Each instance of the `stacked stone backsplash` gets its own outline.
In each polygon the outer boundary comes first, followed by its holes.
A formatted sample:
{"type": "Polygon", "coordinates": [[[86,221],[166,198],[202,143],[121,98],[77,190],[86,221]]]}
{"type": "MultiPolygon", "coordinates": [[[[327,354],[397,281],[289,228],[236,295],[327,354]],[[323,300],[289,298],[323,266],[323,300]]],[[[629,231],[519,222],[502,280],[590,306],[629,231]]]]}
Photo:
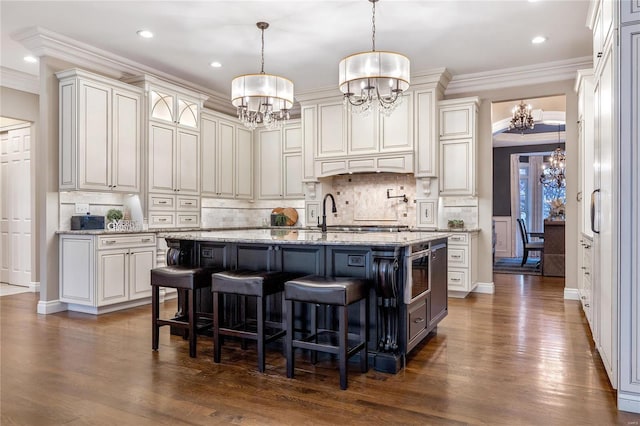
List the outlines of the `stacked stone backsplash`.
{"type": "Polygon", "coordinates": [[[292,207],[297,210],[299,217],[298,223],[295,226],[304,226],[304,200],[263,200],[252,202],[237,200],[216,199],[202,198],[201,227],[206,228],[260,227],[266,225],[270,225],[270,217],[272,210],[276,207],[292,207]]]}
{"type": "Polygon", "coordinates": [[[474,229],[478,228],[478,199],[475,197],[440,197],[439,201],[438,228],[442,229],[447,228],[449,220],[464,220],[464,229],[474,229]]]}
{"type": "Polygon", "coordinates": [[[336,198],[337,213],[332,214],[330,208],[330,200],[327,200],[327,224],[358,225],[404,225],[414,227],[416,222],[416,205],[415,201],[416,185],[413,175],[385,173],[369,173],[365,174],[342,175],[331,177],[332,193],[336,198]],[[387,198],[387,189],[390,196],[397,196],[406,195],[408,202],[404,202],[402,198],[387,198]]]}

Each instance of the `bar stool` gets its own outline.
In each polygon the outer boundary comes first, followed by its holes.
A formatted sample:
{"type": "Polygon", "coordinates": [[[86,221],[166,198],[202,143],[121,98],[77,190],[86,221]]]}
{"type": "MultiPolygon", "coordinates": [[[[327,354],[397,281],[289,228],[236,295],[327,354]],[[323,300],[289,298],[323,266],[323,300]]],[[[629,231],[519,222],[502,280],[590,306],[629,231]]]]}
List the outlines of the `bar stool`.
{"type": "Polygon", "coordinates": [[[266,296],[283,292],[284,282],[296,276],[291,273],[241,270],[216,272],[212,276],[213,308],[214,362],[220,364],[222,343],[221,336],[235,336],[243,339],[243,349],[245,348],[244,339],[256,340],[257,345],[258,370],[262,373],[265,369],[265,345],[286,334],[284,319],[280,322],[271,322],[266,320],[266,296]],[[244,306],[240,306],[243,312],[239,323],[222,325],[223,310],[220,301],[220,294],[228,294],[242,296],[243,302],[246,296],[256,296],[256,321],[255,325],[249,323],[244,312],[244,306]],[[271,328],[272,334],[266,335],[266,327],[271,328]]]}
{"type": "Polygon", "coordinates": [[[190,357],[195,358],[196,353],[197,330],[211,327],[211,320],[206,324],[198,325],[198,319],[203,318],[212,319],[212,314],[196,311],[196,290],[209,287],[212,273],[219,271],[219,269],[181,266],[166,266],[157,268],[151,269],[152,303],[152,350],[157,351],[159,344],[159,327],[167,325],[173,326],[185,330],[188,335],[190,357]],[[159,319],[159,287],[173,288],[183,293],[183,303],[181,315],[170,319],[159,319]]]}
{"type": "Polygon", "coordinates": [[[312,362],[316,363],[315,351],[339,355],[340,385],[342,390],[347,389],[347,362],[355,353],[360,353],[360,366],[363,373],[368,370],[367,347],[368,315],[368,294],[369,290],[367,281],[362,279],[343,277],[325,277],[310,275],[285,282],[286,320],[287,329],[286,340],[287,378],[294,378],[294,351],[296,347],[313,351],[312,362]],[[311,309],[310,334],[299,339],[294,339],[294,302],[299,302],[316,305],[311,309]],[[318,304],[336,306],[338,313],[338,330],[321,329],[317,328],[317,308],[318,304]],[[360,302],[360,327],[359,334],[348,333],[348,306],[356,302],[360,302]],[[327,343],[319,343],[319,340],[332,342],[337,334],[338,346],[327,343]]]}

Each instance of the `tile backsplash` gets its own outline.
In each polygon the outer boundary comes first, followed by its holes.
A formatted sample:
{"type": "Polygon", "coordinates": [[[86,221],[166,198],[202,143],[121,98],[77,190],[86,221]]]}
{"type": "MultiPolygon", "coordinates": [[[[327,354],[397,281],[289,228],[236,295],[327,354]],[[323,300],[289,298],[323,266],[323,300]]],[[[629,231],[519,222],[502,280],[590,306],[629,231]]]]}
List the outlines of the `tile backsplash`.
{"type": "MultiPolygon", "coordinates": [[[[384,173],[369,173],[365,174],[340,175],[332,177],[332,193],[336,198],[337,213],[328,215],[327,224],[362,225],[400,225],[415,226],[416,214],[416,205],[415,201],[416,185],[414,175],[384,173]],[[387,198],[387,189],[390,197],[406,196],[408,202],[404,202],[402,198],[387,198]]],[[[326,205],[329,213],[331,205],[326,205]]]]}

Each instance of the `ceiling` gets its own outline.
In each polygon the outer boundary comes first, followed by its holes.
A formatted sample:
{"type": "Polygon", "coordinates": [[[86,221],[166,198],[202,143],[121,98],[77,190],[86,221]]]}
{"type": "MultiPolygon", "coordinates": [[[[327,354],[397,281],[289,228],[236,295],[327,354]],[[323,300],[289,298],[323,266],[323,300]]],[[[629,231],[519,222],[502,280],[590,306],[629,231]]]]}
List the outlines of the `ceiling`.
{"type": "MultiPolygon", "coordinates": [[[[164,73],[195,83],[225,96],[229,96],[231,80],[237,75],[258,72],[260,68],[260,32],[254,24],[259,21],[268,21],[271,27],[265,31],[265,71],[292,79],[296,93],[337,86],[339,60],[352,53],[371,50],[371,3],[365,0],[229,1],[10,1],[2,0],[0,4],[1,54],[0,58],[2,67],[37,75],[38,65],[24,62],[23,57],[31,53],[15,39],[17,33],[36,26],[118,55],[164,73]],[[152,30],[156,37],[143,40],[135,34],[140,29],[152,30]],[[210,68],[211,61],[221,61],[222,68],[210,68]]],[[[398,51],[410,57],[412,75],[418,75],[432,69],[445,67],[455,76],[590,56],[592,47],[591,34],[586,24],[589,2],[585,0],[519,0],[485,1],[423,0],[419,1],[381,0],[376,5],[376,49],[398,51]],[[529,41],[538,34],[549,38],[546,43],[534,45],[529,41]]]]}

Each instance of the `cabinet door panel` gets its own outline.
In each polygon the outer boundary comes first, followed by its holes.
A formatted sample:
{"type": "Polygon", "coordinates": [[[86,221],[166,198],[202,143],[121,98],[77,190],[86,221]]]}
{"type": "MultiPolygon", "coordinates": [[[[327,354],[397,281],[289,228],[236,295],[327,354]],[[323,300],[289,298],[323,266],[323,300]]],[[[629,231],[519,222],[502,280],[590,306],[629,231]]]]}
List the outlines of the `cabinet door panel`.
{"type": "Polygon", "coordinates": [[[349,138],[349,153],[354,154],[369,154],[378,152],[378,132],[376,128],[378,122],[376,113],[373,113],[368,115],[352,114],[349,118],[351,124],[349,127],[350,131],[349,138]]]}
{"type": "Polygon", "coordinates": [[[304,198],[304,190],[302,180],[302,154],[288,154],[284,156],[284,171],[285,175],[284,184],[284,196],[287,198],[304,198]]]}
{"type": "Polygon", "coordinates": [[[288,127],[283,128],[283,152],[297,152],[302,150],[302,131],[300,125],[293,127],[286,126],[288,127]]]}
{"type": "Polygon", "coordinates": [[[380,123],[380,152],[388,152],[412,150],[413,146],[413,97],[412,93],[408,93],[403,96],[402,104],[398,105],[391,115],[387,117],[382,114],[379,115],[380,123]]]}
{"type": "Polygon", "coordinates": [[[265,130],[259,132],[259,177],[258,181],[260,198],[275,199],[281,198],[283,194],[282,189],[282,165],[281,132],[278,130],[265,130]]]}
{"type": "Polygon", "coordinates": [[[203,118],[201,121],[201,155],[200,159],[201,171],[201,192],[203,196],[213,196],[217,195],[216,187],[217,183],[217,149],[218,127],[218,122],[216,121],[203,118]]]}
{"type": "Polygon", "coordinates": [[[220,134],[219,138],[218,159],[217,163],[218,169],[218,180],[217,191],[219,196],[229,198],[234,198],[234,157],[235,135],[235,126],[224,122],[219,122],[219,128],[220,134]]]}
{"type": "Polygon", "coordinates": [[[109,189],[110,181],[110,162],[111,154],[110,150],[111,130],[111,88],[91,82],[80,82],[79,116],[78,133],[78,147],[81,166],[79,180],[79,187],[83,189],[96,189],[100,190],[109,189]]]}
{"type": "Polygon", "coordinates": [[[111,183],[116,191],[131,192],[139,192],[140,183],[140,97],[136,94],[132,94],[124,91],[114,90],[113,95],[113,133],[112,156],[112,175],[111,183]]]}
{"type": "Polygon", "coordinates": [[[346,125],[344,108],[341,102],[336,104],[331,104],[319,105],[319,123],[318,146],[316,150],[318,157],[337,156],[342,156],[347,154],[346,145],[346,125]]]}
{"type": "Polygon", "coordinates": [[[249,199],[253,198],[253,155],[252,132],[244,128],[237,128],[236,149],[235,178],[235,197],[242,199],[249,199]]]}
{"type": "Polygon", "coordinates": [[[176,189],[178,189],[180,194],[199,194],[199,134],[188,132],[182,130],[178,130],[177,135],[177,145],[176,149],[177,155],[176,167],[177,171],[176,176],[177,176],[176,189]]]}
{"type": "Polygon", "coordinates": [[[446,142],[441,144],[441,155],[442,163],[440,169],[441,174],[440,181],[440,189],[443,194],[471,194],[472,190],[471,186],[471,167],[474,167],[471,163],[471,140],[455,140],[451,142],[446,142]]]}
{"type": "Polygon", "coordinates": [[[98,306],[128,301],[128,271],[127,264],[128,250],[118,250],[116,251],[105,251],[99,252],[98,259],[98,306]]]}
{"type": "Polygon", "coordinates": [[[129,299],[132,300],[151,296],[150,271],[154,268],[155,250],[154,248],[149,248],[145,249],[134,249],[129,256],[129,299]]]}
{"type": "Polygon", "coordinates": [[[174,173],[173,167],[174,163],[174,145],[175,129],[171,127],[157,124],[152,124],[150,129],[149,144],[149,192],[165,192],[174,193],[175,186],[173,177],[174,173]]]}
{"type": "Polygon", "coordinates": [[[460,138],[469,138],[473,136],[473,108],[470,106],[459,107],[441,108],[440,113],[440,135],[441,139],[460,138]]]}

